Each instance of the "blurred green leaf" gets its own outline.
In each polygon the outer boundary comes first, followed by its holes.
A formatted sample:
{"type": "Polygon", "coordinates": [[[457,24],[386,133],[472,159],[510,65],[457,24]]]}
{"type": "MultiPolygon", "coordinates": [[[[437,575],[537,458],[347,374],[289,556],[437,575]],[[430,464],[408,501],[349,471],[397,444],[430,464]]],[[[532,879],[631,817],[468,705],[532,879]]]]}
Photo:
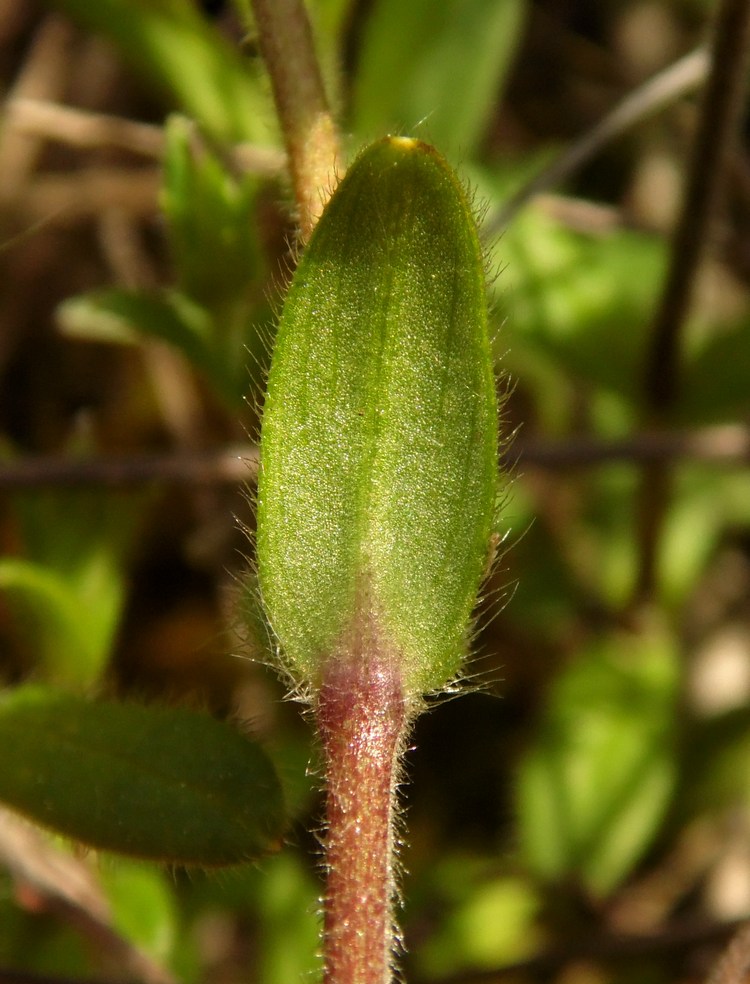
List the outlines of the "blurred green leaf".
{"type": "Polygon", "coordinates": [[[693,721],[687,735],[682,757],[682,777],[678,814],[683,820],[702,816],[717,810],[750,805],[750,709],[744,706],[704,720],[693,721]]]}
{"type": "Polygon", "coordinates": [[[444,0],[437,4],[431,0],[378,0],[368,15],[360,53],[353,97],[353,125],[361,136],[371,139],[387,132],[409,132],[423,124],[425,137],[453,160],[473,155],[500,96],[502,85],[518,45],[526,9],[526,0],[444,0]]]}
{"type": "Polygon", "coordinates": [[[750,409],[750,387],[748,383],[748,367],[750,363],[750,321],[743,319],[731,329],[724,328],[687,360],[680,386],[679,402],[674,416],[682,422],[694,424],[710,424],[746,415],[750,409]]]}
{"type": "Polygon", "coordinates": [[[497,308],[510,319],[513,329],[513,347],[534,347],[548,356],[554,365],[576,379],[610,391],[637,404],[640,396],[642,360],[651,311],[659,292],[664,261],[664,246],[658,239],[624,229],[603,236],[587,236],[562,227],[538,207],[531,206],[516,217],[494,248],[498,264],[505,272],[495,285],[497,308]]]}
{"type": "Polygon", "coordinates": [[[90,603],[99,592],[102,581],[108,578],[107,568],[118,566],[132,549],[134,533],[141,519],[145,501],[143,494],[97,489],[54,489],[14,495],[14,505],[20,518],[23,544],[27,558],[60,573],[80,595],[84,603],[90,603]]]}
{"type": "Polygon", "coordinates": [[[24,556],[0,558],[0,590],[33,657],[41,660],[47,680],[80,689],[97,681],[109,658],[124,603],[127,559],[146,501],[143,494],[118,494],[100,490],[59,490],[18,494],[13,499],[20,523],[24,556]]]}
{"type": "Polygon", "coordinates": [[[253,968],[244,976],[266,984],[281,984],[316,980],[321,976],[320,957],[320,900],[321,884],[310,858],[299,851],[286,849],[265,859],[261,867],[247,865],[223,871],[220,879],[201,879],[193,882],[189,899],[190,915],[199,919],[202,912],[229,912],[234,919],[239,915],[249,922],[253,919],[258,931],[252,955],[253,968]]]}
{"type": "Polygon", "coordinates": [[[233,173],[208,146],[196,147],[191,123],[181,117],[173,115],[168,122],[162,203],[168,226],[168,236],[180,292],[211,313],[211,348],[215,381],[225,401],[235,408],[247,394],[251,378],[265,362],[268,345],[258,329],[269,320],[266,270],[256,217],[257,180],[250,176],[233,173]]]}
{"type": "Polygon", "coordinates": [[[208,716],[182,710],[106,702],[93,703],[45,688],[28,686],[7,692],[0,701],[0,745],[14,751],[0,760],[0,800],[37,822],[91,846],[133,856],[176,863],[212,866],[243,862],[277,847],[284,819],[281,790],[272,764],[257,744],[208,716]]]}
{"type": "Polygon", "coordinates": [[[119,860],[114,864],[102,866],[99,877],[111,909],[114,926],[123,937],[161,963],[169,960],[177,935],[177,914],[173,888],[161,870],[139,863],[119,860]]]}
{"type": "Polygon", "coordinates": [[[212,149],[196,143],[194,126],[181,116],[171,116],[167,128],[167,143],[162,198],[178,289],[141,290],[105,289],[65,300],[57,310],[58,325],[66,335],[92,341],[132,344],[142,335],[163,340],[178,349],[211,386],[218,398],[236,413],[265,362],[267,345],[258,328],[268,320],[265,273],[254,214],[257,183],[252,177],[232,175],[212,149]]]}
{"type": "Polygon", "coordinates": [[[0,874],[0,959],[4,968],[12,968],[17,980],[28,980],[27,974],[36,979],[53,977],[71,981],[87,980],[97,972],[93,965],[90,941],[84,939],[80,931],[68,921],[40,918],[40,912],[24,910],[18,903],[18,883],[4,869],[0,874]]]}
{"type": "Polygon", "coordinates": [[[670,641],[659,632],[642,636],[607,637],[580,655],[553,684],[537,736],[521,764],[517,797],[525,856],[536,874],[547,881],[573,876],[596,895],[607,895],[625,878],[653,840],[672,793],[676,768],[673,736],[677,675],[675,655],[670,641]]]}
{"type": "Polygon", "coordinates": [[[640,475],[630,464],[614,463],[591,473],[579,487],[581,514],[571,519],[564,532],[569,557],[585,595],[595,603],[615,611],[628,603],[636,582],[639,562],[636,507],[640,475]]]}
{"type": "Polygon", "coordinates": [[[88,341],[133,344],[138,342],[140,334],[167,342],[182,352],[194,368],[205,373],[221,392],[229,387],[212,349],[212,337],[214,330],[210,313],[174,290],[140,291],[111,288],[69,298],[59,306],[57,314],[59,325],[66,335],[88,341]]]}
{"type": "Polygon", "coordinates": [[[670,508],[665,516],[657,560],[658,581],[662,599],[671,606],[681,605],[693,590],[726,529],[727,519],[725,484],[728,476],[704,467],[684,466],[675,477],[670,508]]]}
{"type": "Polygon", "coordinates": [[[274,859],[274,863],[268,866],[263,882],[259,887],[259,913],[261,921],[263,942],[260,957],[259,979],[266,984],[287,984],[291,981],[311,980],[319,976],[320,970],[320,928],[317,914],[319,887],[297,857],[286,852],[274,859]]]}
{"type": "MultiPolygon", "coordinates": [[[[576,601],[579,593],[570,571],[566,566],[560,543],[555,538],[543,519],[533,516],[534,503],[523,484],[519,482],[511,490],[505,517],[512,531],[507,560],[512,578],[518,571],[518,579],[512,581],[512,600],[504,612],[504,617],[521,626],[535,638],[541,636],[558,640],[574,615],[576,601]]],[[[506,563],[504,558],[501,567],[503,571],[506,563]]]]}
{"type": "Polygon", "coordinates": [[[105,606],[104,599],[98,601],[95,613],[83,605],[79,596],[71,590],[62,576],[37,564],[20,559],[5,557],[0,560],[0,592],[14,619],[14,624],[44,668],[45,676],[50,681],[79,689],[97,679],[109,654],[110,633],[97,631],[92,624],[95,619],[101,624],[105,612],[112,616],[119,612],[123,588],[118,580],[117,591],[109,593],[110,606],[105,606]]]}
{"type": "Polygon", "coordinates": [[[61,329],[66,335],[93,342],[137,343],[140,335],[165,341],[180,351],[195,370],[203,375],[218,397],[226,404],[236,408],[248,388],[249,372],[241,372],[236,358],[232,366],[217,346],[218,331],[212,314],[175,290],[135,291],[112,288],[70,298],[59,306],[57,315],[61,329]]]}
{"type": "Polygon", "coordinates": [[[445,909],[446,915],[436,933],[423,943],[413,958],[419,968],[419,976],[428,979],[459,974],[467,969],[494,968],[531,956],[539,942],[535,921],[540,909],[540,901],[532,885],[519,877],[493,874],[494,868],[477,858],[447,853],[433,868],[429,877],[433,884],[429,907],[445,909]]]}
{"type": "Polygon", "coordinates": [[[231,173],[209,146],[197,144],[194,125],[183,117],[174,114],[168,120],[166,130],[167,143],[161,203],[168,225],[168,235],[180,290],[195,302],[210,309],[244,295],[257,276],[261,255],[255,218],[256,179],[251,176],[231,173]]]}
{"type": "Polygon", "coordinates": [[[746,527],[750,522],[750,476],[746,468],[718,468],[707,463],[686,463],[674,474],[670,509],[665,516],[657,560],[658,581],[661,601],[676,611],[691,595],[712,558],[733,527],[746,527]]]}
{"type": "Polygon", "coordinates": [[[267,144],[275,139],[273,119],[266,96],[250,66],[189,0],[53,0],[56,6],[74,19],[86,29],[103,34],[116,44],[122,57],[144,78],[149,80],[177,104],[169,108],[180,108],[198,121],[215,137],[230,142],[250,141],[267,144]]]}

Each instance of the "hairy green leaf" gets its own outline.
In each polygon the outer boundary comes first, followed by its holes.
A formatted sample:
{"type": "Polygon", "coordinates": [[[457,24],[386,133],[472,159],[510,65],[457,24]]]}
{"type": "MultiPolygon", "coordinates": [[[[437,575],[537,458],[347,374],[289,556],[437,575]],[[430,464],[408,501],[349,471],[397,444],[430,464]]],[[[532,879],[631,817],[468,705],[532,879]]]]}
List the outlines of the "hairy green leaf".
{"type": "Polygon", "coordinates": [[[367,623],[386,648],[398,654],[405,692],[414,695],[443,686],[458,670],[465,651],[469,619],[487,557],[497,491],[497,407],[489,342],[483,264],[472,211],[455,174],[431,147],[409,138],[388,138],[371,146],[355,161],[327,207],[298,266],[285,303],[270,372],[261,438],[257,544],[260,588],[269,619],[290,671],[301,682],[317,686],[328,659],[359,620],[367,623]]]}
{"type": "Polygon", "coordinates": [[[90,702],[42,687],[28,686],[6,693],[0,700],[0,746],[14,751],[0,760],[0,800],[39,823],[94,847],[144,858],[186,864],[215,865],[238,863],[257,856],[277,846],[283,822],[282,794],[273,766],[258,745],[211,717],[189,711],[110,702],[90,702]]]}

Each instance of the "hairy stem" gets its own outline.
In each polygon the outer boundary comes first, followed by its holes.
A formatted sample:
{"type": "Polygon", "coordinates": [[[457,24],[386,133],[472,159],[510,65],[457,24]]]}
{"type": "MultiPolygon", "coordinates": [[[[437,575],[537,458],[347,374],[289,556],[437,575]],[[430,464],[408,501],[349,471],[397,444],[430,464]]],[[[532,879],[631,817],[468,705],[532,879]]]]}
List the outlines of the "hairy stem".
{"type": "Polygon", "coordinates": [[[408,714],[397,670],[385,660],[350,651],[331,664],[317,699],[317,718],[326,761],[326,834],[324,843],[327,884],[324,917],[324,984],[387,984],[391,980],[395,942],[394,812],[400,756],[408,726],[408,714]]]}
{"type": "Polygon", "coordinates": [[[284,137],[297,207],[301,240],[307,240],[335,184],[335,166],[338,153],[338,133],[328,106],[318,62],[315,54],[309,20],[302,0],[252,0],[252,8],[257,27],[259,46],[270,76],[275,103],[284,137]]]}

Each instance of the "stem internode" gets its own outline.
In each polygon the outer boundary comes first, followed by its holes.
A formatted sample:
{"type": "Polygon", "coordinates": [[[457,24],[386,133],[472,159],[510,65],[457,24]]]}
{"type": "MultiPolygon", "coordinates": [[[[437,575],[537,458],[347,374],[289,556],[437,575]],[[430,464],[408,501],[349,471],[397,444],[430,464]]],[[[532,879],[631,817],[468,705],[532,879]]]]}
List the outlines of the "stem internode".
{"type": "Polygon", "coordinates": [[[396,933],[394,910],[396,891],[394,872],[394,811],[400,759],[409,719],[397,667],[376,657],[362,659],[358,653],[347,653],[331,663],[317,699],[317,718],[326,761],[326,833],[324,842],[327,885],[324,915],[324,984],[387,984],[391,981],[396,933]]]}

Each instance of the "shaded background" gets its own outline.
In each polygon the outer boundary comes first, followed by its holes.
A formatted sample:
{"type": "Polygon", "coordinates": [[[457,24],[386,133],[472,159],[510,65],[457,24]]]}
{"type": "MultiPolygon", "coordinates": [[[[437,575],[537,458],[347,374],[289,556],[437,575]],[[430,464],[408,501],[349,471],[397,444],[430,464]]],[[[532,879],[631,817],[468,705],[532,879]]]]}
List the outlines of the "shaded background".
{"type": "MultiPolygon", "coordinates": [[[[677,341],[675,363],[653,351],[667,270],[687,247],[671,240],[696,139],[708,60],[698,52],[668,84],[660,74],[706,44],[719,4],[690,0],[596,3],[555,0],[321,0],[309,4],[326,79],[349,152],[387,131],[430,139],[452,159],[473,191],[486,236],[498,365],[505,402],[507,497],[504,546],[480,607],[468,694],[439,704],[417,724],[403,796],[410,834],[404,847],[406,976],[411,982],[556,981],[573,984],[700,981],[750,906],[750,446],[749,170],[745,114],[720,162],[722,183],[711,223],[688,230],[701,247],[701,263],[676,286],[690,313],[667,310],[677,341]],[[634,92],[639,95],[627,126],[532,197],[527,184],[634,92]]],[[[252,479],[252,449],[275,308],[292,261],[293,218],[269,93],[242,3],[193,5],[189,0],[7,0],[0,8],[0,443],[0,677],[7,688],[31,678],[83,693],[180,702],[250,722],[274,756],[286,786],[292,821],[285,849],[260,864],[216,877],[67,854],[70,864],[90,872],[109,901],[116,933],[147,962],[116,956],[84,897],[62,903],[63,887],[30,880],[6,834],[0,839],[0,967],[75,978],[287,983],[315,968],[318,897],[316,755],[307,724],[271,672],[241,603],[253,514],[241,486],[252,479]]]]}

